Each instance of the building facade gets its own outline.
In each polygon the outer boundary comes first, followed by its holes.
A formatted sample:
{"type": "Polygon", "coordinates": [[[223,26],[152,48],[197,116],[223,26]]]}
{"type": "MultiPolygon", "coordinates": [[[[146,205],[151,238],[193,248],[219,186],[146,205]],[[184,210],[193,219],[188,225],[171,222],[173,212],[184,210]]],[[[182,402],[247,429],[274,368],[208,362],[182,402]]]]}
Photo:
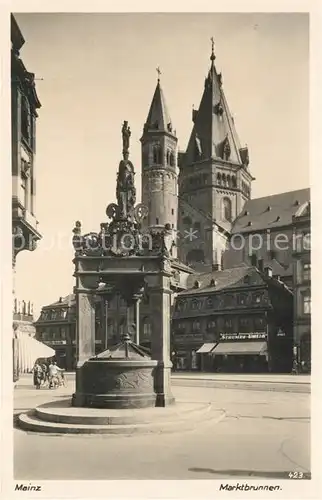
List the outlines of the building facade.
{"type": "Polygon", "coordinates": [[[298,364],[298,366],[302,371],[311,372],[311,252],[311,228],[310,224],[311,214],[310,203],[306,202],[301,206],[293,217],[293,232],[295,245],[293,253],[294,259],[293,275],[294,291],[294,357],[298,364]]]}
{"type": "Polygon", "coordinates": [[[17,380],[19,376],[19,364],[18,359],[19,343],[18,336],[23,335],[34,336],[33,317],[32,312],[26,308],[26,304],[23,300],[21,308],[17,306],[17,301],[15,295],[15,283],[16,261],[17,255],[22,251],[26,250],[33,251],[41,237],[36,216],[36,166],[35,162],[36,144],[36,122],[38,115],[37,110],[42,106],[36,93],[35,80],[35,75],[27,70],[20,56],[20,51],[25,42],[24,38],[13,15],[11,15],[11,123],[12,141],[11,145],[12,159],[12,254],[13,289],[13,380],[17,380]]]}
{"type": "Polygon", "coordinates": [[[35,87],[35,75],[27,70],[20,56],[20,51],[25,41],[14,17],[11,15],[11,106],[12,128],[12,213],[13,235],[13,268],[18,252],[25,250],[34,250],[37,242],[41,237],[38,228],[38,222],[36,218],[36,166],[35,162],[36,146],[36,122],[38,115],[37,111],[41,106],[35,87]]]}
{"type": "Polygon", "coordinates": [[[292,367],[293,333],[292,329],[293,295],[286,285],[272,276],[272,270],[267,268],[261,273],[257,268],[245,266],[202,274],[190,277],[189,289],[178,294],[172,321],[172,342],[173,362],[176,369],[233,372],[290,372],[292,367]]]}

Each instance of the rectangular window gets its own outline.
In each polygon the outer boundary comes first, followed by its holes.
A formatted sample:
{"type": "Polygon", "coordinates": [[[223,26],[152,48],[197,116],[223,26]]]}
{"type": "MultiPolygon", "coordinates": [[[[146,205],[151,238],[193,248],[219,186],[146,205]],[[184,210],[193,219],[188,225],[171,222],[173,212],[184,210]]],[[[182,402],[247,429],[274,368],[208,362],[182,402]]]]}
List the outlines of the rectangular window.
{"type": "Polygon", "coordinates": [[[156,223],[158,226],[159,222],[159,218],[156,218],[156,223]]]}
{"type": "Polygon", "coordinates": [[[229,318],[224,320],[224,325],[225,333],[229,333],[232,332],[233,327],[233,323],[232,319],[229,318]]]}
{"type": "Polygon", "coordinates": [[[212,319],[208,321],[207,327],[208,331],[214,332],[216,329],[216,320],[214,319],[212,319]]]}
{"type": "Polygon", "coordinates": [[[239,319],[239,332],[244,333],[250,333],[251,331],[251,322],[250,318],[244,317],[243,317],[239,319]]]}
{"type": "Polygon", "coordinates": [[[265,331],[266,326],[266,322],[264,317],[255,317],[254,320],[254,328],[256,332],[265,331]]]}
{"type": "Polygon", "coordinates": [[[198,321],[194,321],[192,325],[192,331],[195,332],[200,330],[200,322],[198,321]]]}
{"type": "Polygon", "coordinates": [[[308,314],[307,315],[311,314],[311,296],[308,294],[307,294],[303,296],[303,310],[304,314],[308,314]]]}

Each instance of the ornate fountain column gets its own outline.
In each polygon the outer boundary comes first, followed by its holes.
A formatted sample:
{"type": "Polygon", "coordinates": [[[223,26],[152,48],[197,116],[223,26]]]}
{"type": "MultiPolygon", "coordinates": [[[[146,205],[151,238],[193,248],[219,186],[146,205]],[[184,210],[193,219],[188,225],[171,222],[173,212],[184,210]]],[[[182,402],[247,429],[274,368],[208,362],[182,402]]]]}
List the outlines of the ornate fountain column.
{"type": "Polygon", "coordinates": [[[156,394],[156,406],[164,407],[174,402],[174,398],[171,392],[171,372],[172,364],[170,358],[170,325],[171,303],[171,296],[172,292],[170,286],[171,268],[165,259],[163,269],[158,276],[149,279],[149,292],[151,308],[152,322],[151,349],[151,358],[158,361],[157,367],[155,372],[154,387],[156,394]]]}
{"type": "Polygon", "coordinates": [[[92,292],[88,291],[76,291],[76,302],[77,314],[76,331],[77,367],[81,367],[87,359],[95,355],[95,309],[92,292]]]}

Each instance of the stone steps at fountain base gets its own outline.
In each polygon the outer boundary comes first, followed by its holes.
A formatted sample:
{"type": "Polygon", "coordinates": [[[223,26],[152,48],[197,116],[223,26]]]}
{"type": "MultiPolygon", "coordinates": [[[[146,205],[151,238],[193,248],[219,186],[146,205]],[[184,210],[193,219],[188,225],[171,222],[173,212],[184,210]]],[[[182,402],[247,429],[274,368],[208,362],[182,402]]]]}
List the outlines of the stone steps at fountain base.
{"type": "Polygon", "coordinates": [[[51,414],[50,409],[46,404],[46,412],[41,412],[42,406],[29,412],[20,414],[18,418],[18,424],[21,429],[39,433],[84,435],[89,434],[101,434],[124,435],[180,432],[194,430],[203,422],[216,423],[223,419],[225,415],[224,411],[215,409],[211,404],[199,404],[177,404],[173,407],[162,408],[152,408],[148,410],[132,410],[132,420],[130,414],[125,414],[127,410],[103,410],[104,414],[99,415],[102,410],[89,409],[88,414],[85,408],[75,408],[69,409],[68,415],[62,411],[60,415],[56,406],[51,414]],[[97,416],[92,415],[95,411],[97,416]]]}

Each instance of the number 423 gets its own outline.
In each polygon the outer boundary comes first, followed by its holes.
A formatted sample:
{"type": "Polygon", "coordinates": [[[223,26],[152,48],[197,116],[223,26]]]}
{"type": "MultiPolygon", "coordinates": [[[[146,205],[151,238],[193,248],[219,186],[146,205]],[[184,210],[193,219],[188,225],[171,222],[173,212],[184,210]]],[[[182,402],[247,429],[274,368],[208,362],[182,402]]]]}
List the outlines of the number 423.
{"type": "Polygon", "coordinates": [[[303,472],[299,472],[295,471],[297,472],[289,472],[288,476],[289,476],[290,479],[302,479],[304,476],[303,472]]]}

